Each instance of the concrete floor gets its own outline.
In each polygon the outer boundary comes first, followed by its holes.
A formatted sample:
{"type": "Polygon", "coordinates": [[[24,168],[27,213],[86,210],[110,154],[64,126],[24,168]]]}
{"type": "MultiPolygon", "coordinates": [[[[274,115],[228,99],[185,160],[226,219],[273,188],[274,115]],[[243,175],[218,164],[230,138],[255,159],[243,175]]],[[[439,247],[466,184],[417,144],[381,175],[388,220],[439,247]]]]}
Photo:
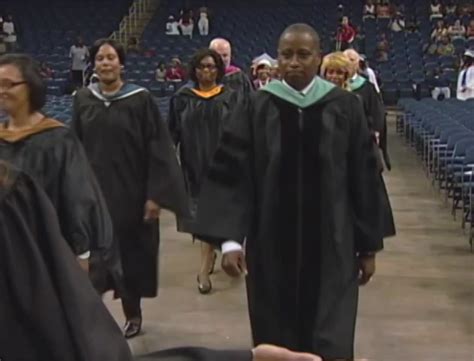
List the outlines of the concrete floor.
{"type": "MultiPolygon", "coordinates": [[[[359,358],[384,361],[421,361],[454,360],[465,361],[474,360],[474,255],[469,252],[468,242],[461,230],[458,222],[454,222],[438,193],[433,191],[413,153],[391,129],[390,144],[394,171],[385,175],[397,224],[398,236],[386,241],[386,250],[378,257],[377,272],[372,282],[361,290],[359,313],[356,337],[356,353],[359,358]]],[[[130,342],[133,351],[138,354],[181,345],[197,345],[221,348],[245,348],[251,345],[244,284],[240,281],[231,281],[219,269],[214,278],[214,293],[208,296],[199,295],[196,288],[196,275],[199,263],[199,246],[191,244],[191,239],[185,235],[176,233],[173,218],[168,215],[162,220],[161,277],[160,297],[144,301],[144,334],[130,342]]],[[[120,302],[107,300],[107,304],[119,323],[123,324],[120,302]]]]}

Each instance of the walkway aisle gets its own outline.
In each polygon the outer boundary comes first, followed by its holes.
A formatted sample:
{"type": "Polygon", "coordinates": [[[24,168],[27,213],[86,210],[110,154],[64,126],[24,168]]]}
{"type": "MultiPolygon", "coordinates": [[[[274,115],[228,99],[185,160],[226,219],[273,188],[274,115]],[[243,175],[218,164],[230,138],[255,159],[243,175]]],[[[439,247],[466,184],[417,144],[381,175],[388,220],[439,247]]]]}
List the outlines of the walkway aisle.
{"type": "MultiPolygon", "coordinates": [[[[458,222],[453,222],[441,199],[427,181],[415,156],[392,131],[390,146],[394,170],[386,175],[386,182],[389,189],[397,223],[398,237],[386,241],[386,250],[378,258],[378,270],[374,279],[361,293],[356,348],[358,357],[379,361],[474,361],[474,254],[469,253],[468,243],[462,234],[458,222]]],[[[192,245],[190,238],[176,233],[173,218],[167,215],[162,221],[161,276],[161,293],[158,299],[144,301],[144,335],[130,342],[136,354],[179,345],[197,345],[234,348],[250,346],[250,341],[244,283],[229,281],[220,269],[214,279],[214,293],[210,296],[199,296],[196,286],[196,274],[199,263],[199,245],[192,245]]],[[[119,302],[106,301],[121,326],[123,321],[119,302]]]]}

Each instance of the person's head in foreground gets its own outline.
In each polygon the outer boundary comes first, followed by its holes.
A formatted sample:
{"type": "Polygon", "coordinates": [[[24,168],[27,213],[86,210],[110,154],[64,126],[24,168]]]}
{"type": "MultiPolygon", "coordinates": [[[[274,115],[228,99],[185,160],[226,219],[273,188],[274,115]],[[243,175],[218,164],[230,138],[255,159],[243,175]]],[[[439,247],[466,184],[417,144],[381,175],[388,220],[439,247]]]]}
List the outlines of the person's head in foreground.
{"type": "Polygon", "coordinates": [[[321,62],[320,47],[320,39],[318,33],[310,26],[306,24],[295,24],[286,28],[279,39],[278,48],[278,62],[281,78],[292,87],[297,90],[302,90],[310,84],[317,74],[321,62]]]}
{"type": "Polygon", "coordinates": [[[202,90],[208,90],[213,88],[222,81],[225,74],[225,66],[219,54],[215,50],[205,48],[197,51],[190,61],[189,72],[190,79],[202,90]]]}
{"type": "Polygon", "coordinates": [[[358,52],[353,49],[348,49],[344,51],[345,56],[348,58],[351,64],[351,78],[359,72],[360,68],[360,62],[361,58],[358,52]]]}
{"type": "Polygon", "coordinates": [[[223,61],[226,68],[230,66],[231,65],[232,53],[232,49],[231,45],[229,41],[223,38],[217,38],[212,40],[209,46],[209,48],[217,52],[221,57],[223,61]]]}
{"type": "Polygon", "coordinates": [[[348,89],[348,82],[350,78],[351,70],[351,64],[348,58],[344,54],[343,52],[335,52],[325,56],[322,63],[321,68],[321,76],[327,80],[340,87],[344,89],[348,89]]]}
{"type": "Polygon", "coordinates": [[[8,54],[0,57],[0,108],[10,116],[15,117],[20,117],[26,115],[30,115],[41,110],[46,101],[46,87],[41,72],[41,66],[29,56],[22,54],[8,54]]]}

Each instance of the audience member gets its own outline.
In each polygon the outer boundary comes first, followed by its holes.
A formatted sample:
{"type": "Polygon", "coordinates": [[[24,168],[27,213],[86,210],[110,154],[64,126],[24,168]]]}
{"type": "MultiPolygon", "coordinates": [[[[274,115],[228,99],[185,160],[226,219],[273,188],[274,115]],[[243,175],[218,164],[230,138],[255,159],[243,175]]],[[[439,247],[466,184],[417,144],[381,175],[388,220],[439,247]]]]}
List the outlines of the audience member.
{"type": "Polygon", "coordinates": [[[442,5],[439,0],[432,0],[431,4],[430,5],[430,20],[437,19],[442,19],[443,17],[443,12],[442,14],[443,8],[442,10],[442,5]]]}
{"type": "Polygon", "coordinates": [[[437,47],[436,54],[440,55],[441,56],[449,56],[454,55],[455,51],[454,45],[452,43],[449,37],[450,36],[443,36],[440,41],[440,43],[437,47]]]}
{"type": "Polygon", "coordinates": [[[192,39],[194,27],[194,23],[191,10],[190,10],[183,12],[183,13],[179,21],[179,26],[181,30],[181,34],[184,36],[188,36],[192,39]]]}
{"type": "Polygon", "coordinates": [[[352,25],[351,25],[347,16],[343,16],[341,22],[340,26],[338,27],[338,31],[336,37],[337,43],[337,47],[336,45],[337,50],[344,50],[350,47],[355,40],[356,32],[352,25]]]}
{"type": "Polygon", "coordinates": [[[177,83],[182,82],[185,80],[185,73],[182,67],[181,62],[178,58],[173,58],[171,61],[170,67],[166,70],[166,81],[173,83],[177,83]]]}
{"type": "Polygon", "coordinates": [[[474,38],[474,19],[470,21],[466,29],[466,38],[471,39],[469,38],[474,38]]]}
{"type": "Polygon", "coordinates": [[[84,43],[83,39],[80,35],[76,40],[75,44],[71,46],[69,56],[72,62],[71,69],[72,81],[75,87],[82,87],[84,84],[84,72],[86,69],[89,56],[89,51],[87,47],[84,43]]]}
{"type": "Polygon", "coordinates": [[[200,12],[200,17],[198,22],[198,26],[199,32],[201,36],[207,36],[209,33],[209,22],[208,13],[203,11],[200,12]]]}
{"type": "Polygon", "coordinates": [[[450,0],[446,3],[445,7],[445,11],[447,15],[455,15],[457,11],[457,5],[453,2],[455,1],[450,0]]]}
{"type": "Polygon", "coordinates": [[[170,15],[166,24],[166,35],[180,35],[179,26],[179,24],[174,17],[175,16],[170,15]]]}
{"type": "Polygon", "coordinates": [[[457,38],[464,38],[466,34],[466,28],[461,22],[458,18],[454,23],[453,25],[449,26],[448,30],[448,34],[452,39],[457,38]]]}
{"type": "Polygon", "coordinates": [[[393,18],[391,20],[389,24],[390,29],[394,32],[399,32],[405,30],[405,21],[401,13],[399,12],[397,12],[393,18]]]}
{"type": "Polygon", "coordinates": [[[155,80],[159,82],[165,82],[166,80],[166,74],[167,72],[166,65],[162,60],[158,65],[158,66],[155,72],[155,80]]]}
{"type": "Polygon", "coordinates": [[[433,99],[438,100],[445,99],[449,99],[451,96],[451,91],[449,85],[450,85],[449,81],[442,73],[440,69],[435,69],[432,79],[430,81],[432,88],[433,88],[431,93],[433,99]],[[440,98],[441,94],[444,97],[440,98]]]}
{"type": "Polygon", "coordinates": [[[363,13],[363,20],[369,19],[375,19],[376,15],[376,7],[372,0],[367,0],[365,6],[364,4],[363,13]]]}
{"type": "Polygon", "coordinates": [[[377,6],[376,8],[377,18],[389,18],[391,17],[390,12],[390,7],[388,1],[381,1],[377,6]]]}
{"type": "Polygon", "coordinates": [[[437,42],[441,40],[441,38],[448,35],[448,30],[443,20],[438,20],[436,24],[436,26],[431,35],[431,37],[432,41],[437,42]]]}
{"type": "Polygon", "coordinates": [[[54,74],[54,72],[49,66],[46,62],[41,62],[40,65],[40,75],[45,79],[49,79],[53,78],[54,74]]]}
{"type": "Polygon", "coordinates": [[[15,26],[11,15],[8,15],[4,21],[3,24],[3,32],[5,35],[4,40],[8,52],[16,52],[17,36],[15,29],[15,26]]]}
{"type": "Polygon", "coordinates": [[[132,53],[136,54],[140,54],[142,52],[138,40],[135,36],[132,36],[129,40],[127,46],[127,53],[132,54],[132,53]]]}

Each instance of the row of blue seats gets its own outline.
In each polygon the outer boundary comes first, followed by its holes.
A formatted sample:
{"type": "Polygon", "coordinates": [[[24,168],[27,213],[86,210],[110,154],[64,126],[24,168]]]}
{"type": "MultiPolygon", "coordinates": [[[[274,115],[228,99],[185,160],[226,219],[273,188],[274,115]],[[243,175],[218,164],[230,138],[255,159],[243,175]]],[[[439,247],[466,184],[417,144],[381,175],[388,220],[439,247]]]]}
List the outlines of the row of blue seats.
{"type": "Polygon", "coordinates": [[[398,104],[403,110],[403,115],[397,118],[397,130],[404,137],[406,142],[416,151],[422,162],[426,174],[431,180],[434,187],[443,192],[446,203],[450,202],[451,213],[455,219],[459,209],[461,212],[461,224],[464,229],[467,223],[469,227],[469,242],[472,252],[473,246],[474,230],[474,119],[472,115],[474,111],[474,100],[462,101],[451,99],[441,102],[430,99],[419,101],[412,99],[401,99],[398,104]]]}

